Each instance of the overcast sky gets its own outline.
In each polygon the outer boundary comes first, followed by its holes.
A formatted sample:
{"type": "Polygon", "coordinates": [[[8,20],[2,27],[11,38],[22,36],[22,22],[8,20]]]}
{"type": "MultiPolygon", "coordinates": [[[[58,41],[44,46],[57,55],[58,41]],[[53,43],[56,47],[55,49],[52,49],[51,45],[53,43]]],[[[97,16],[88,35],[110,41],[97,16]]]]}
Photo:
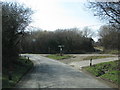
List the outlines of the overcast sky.
{"type": "MultiPolygon", "coordinates": [[[[88,8],[86,8],[84,4],[87,4],[87,1],[85,0],[1,0],[4,1],[14,1],[26,4],[27,6],[32,8],[35,13],[32,16],[33,22],[29,25],[36,27],[38,27],[44,30],[55,30],[59,28],[59,29],[72,28],[76,27],[81,29],[86,26],[88,26],[94,30],[94,32],[98,32],[97,31],[102,24],[103,26],[103,22],[99,22],[101,21],[96,17],[93,15],[92,11],[88,10],[88,8]]],[[[97,36],[94,36],[95,40],[97,40],[97,36]]]]}

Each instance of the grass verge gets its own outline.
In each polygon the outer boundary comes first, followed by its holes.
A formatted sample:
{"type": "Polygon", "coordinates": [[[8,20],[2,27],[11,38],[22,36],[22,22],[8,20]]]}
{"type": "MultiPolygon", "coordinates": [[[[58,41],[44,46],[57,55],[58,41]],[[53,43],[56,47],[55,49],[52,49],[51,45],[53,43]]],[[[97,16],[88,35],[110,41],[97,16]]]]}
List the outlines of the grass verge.
{"type": "Polygon", "coordinates": [[[99,59],[104,58],[113,57],[115,56],[89,56],[85,58],[82,60],[86,60],[95,59],[99,59]]]}
{"type": "Polygon", "coordinates": [[[85,67],[83,68],[97,77],[101,77],[99,78],[106,80],[115,84],[118,85],[120,84],[120,81],[118,77],[119,77],[120,73],[118,63],[119,65],[119,60],[116,61],[106,62],[94,65],[90,67],[85,67]]]}
{"type": "Polygon", "coordinates": [[[23,76],[25,74],[33,67],[33,63],[29,60],[25,59],[27,58],[20,57],[18,60],[17,59],[15,63],[14,63],[12,67],[14,68],[12,74],[12,80],[9,80],[8,75],[8,69],[4,67],[3,66],[2,80],[2,88],[13,88],[23,76]]]}
{"type": "Polygon", "coordinates": [[[54,54],[52,55],[45,56],[52,59],[54,59],[58,60],[71,58],[74,56],[66,55],[61,56],[57,54],[54,54]]]}
{"type": "Polygon", "coordinates": [[[120,52],[117,50],[106,50],[102,53],[113,54],[118,54],[120,52]]]}

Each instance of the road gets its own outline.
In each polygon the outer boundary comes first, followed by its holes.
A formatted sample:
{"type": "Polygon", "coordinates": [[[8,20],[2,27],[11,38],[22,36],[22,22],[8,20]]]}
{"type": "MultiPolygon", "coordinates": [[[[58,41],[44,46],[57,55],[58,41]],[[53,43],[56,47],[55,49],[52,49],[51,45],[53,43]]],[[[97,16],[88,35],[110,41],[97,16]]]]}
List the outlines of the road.
{"type": "Polygon", "coordinates": [[[79,70],[77,70],[73,68],[68,65],[55,60],[44,57],[40,55],[34,54],[26,54],[26,56],[30,57],[30,58],[34,63],[34,67],[27,75],[22,78],[20,82],[16,85],[16,88],[109,88],[111,87],[106,84],[102,82],[97,79],[96,79],[89,75],[79,70]]]}

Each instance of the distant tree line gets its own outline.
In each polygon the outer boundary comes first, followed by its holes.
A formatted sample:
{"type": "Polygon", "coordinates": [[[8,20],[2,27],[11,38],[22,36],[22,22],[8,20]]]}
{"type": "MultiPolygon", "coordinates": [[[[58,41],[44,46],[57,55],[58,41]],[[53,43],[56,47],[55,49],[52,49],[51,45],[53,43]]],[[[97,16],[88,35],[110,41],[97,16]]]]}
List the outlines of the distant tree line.
{"type": "Polygon", "coordinates": [[[26,33],[25,38],[24,36],[24,40],[22,40],[21,45],[21,49],[22,53],[59,53],[59,49],[58,45],[64,45],[63,50],[64,53],[79,53],[92,52],[94,51],[93,44],[92,45],[93,39],[91,38],[86,36],[86,32],[88,34],[87,30],[84,32],[81,31],[76,28],[73,28],[69,29],[59,29],[55,31],[35,31],[26,33]]]}
{"type": "MultiPolygon", "coordinates": [[[[100,37],[99,41],[100,45],[104,47],[105,50],[111,50],[109,49],[114,50],[118,50],[120,48],[119,39],[120,34],[120,30],[110,25],[103,25],[105,26],[101,26],[99,33],[100,37]]],[[[116,27],[118,27],[117,25],[116,27]]]]}

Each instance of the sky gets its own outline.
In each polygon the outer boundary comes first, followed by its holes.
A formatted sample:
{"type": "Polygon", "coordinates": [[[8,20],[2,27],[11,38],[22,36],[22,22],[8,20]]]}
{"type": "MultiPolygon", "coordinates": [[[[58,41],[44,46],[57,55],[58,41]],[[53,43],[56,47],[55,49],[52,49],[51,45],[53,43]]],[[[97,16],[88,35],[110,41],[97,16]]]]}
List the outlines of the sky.
{"type": "MultiPolygon", "coordinates": [[[[92,11],[91,11],[87,8],[86,7],[87,1],[85,0],[1,0],[4,1],[14,1],[22,3],[31,8],[34,12],[33,16],[32,14],[32,18],[33,22],[29,25],[32,26],[37,27],[42,29],[45,30],[53,31],[57,29],[61,29],[74,28],[79,28],[81,29],[87,26],[90,28],[97,34],[97,30],[101,27],[100,26],[104,24],[104,23],[100,21],[97,17],[94,16],[92,11]]],[[[97,35],[92,38],[96,41],[98,39],[98,35],[97,35]]]]}

